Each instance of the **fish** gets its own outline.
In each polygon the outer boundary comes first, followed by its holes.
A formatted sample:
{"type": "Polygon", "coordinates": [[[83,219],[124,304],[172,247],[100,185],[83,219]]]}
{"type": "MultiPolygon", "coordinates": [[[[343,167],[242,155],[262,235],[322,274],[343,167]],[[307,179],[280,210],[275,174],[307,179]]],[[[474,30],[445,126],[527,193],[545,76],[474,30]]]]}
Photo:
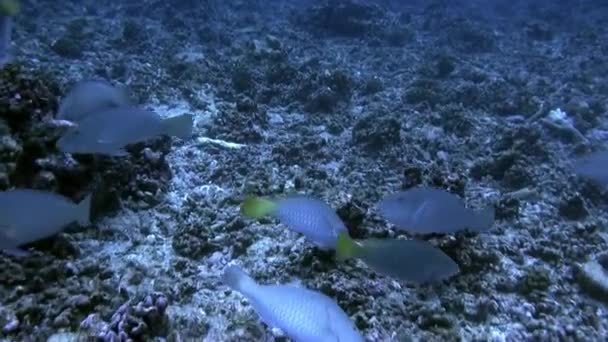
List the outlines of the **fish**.
{"type": "Polygon", "coordinates": [[[86,226],[90,224],[91,195],[84,198],[81,202],[76,204],[69,199],[56,193],[31,189],[17,189],[0,192],[0,250],[14,250],[23,245],[37,241],[54,235],[60,232],[68,225],[75,222],[82,226],[86,226]]]}
{"type": "Polygon", "coordinates": [[[271,199],[259,197],[249,197],[242,203],[240,211],[243,216],[256,219],[269,215],[276,217],[280,221],[294,231],[305,235],[308,240],[322,249],[328,250],[335,249],[338,233],[342,231],[347,231],[345,224],[332,208],[322,200],[306,195],[293,195],[280,199],[271,199]]]}
{"type": "Polygon", "coordinates": [[[414,188],[408,190],[390,194],[377,203],[377,207],[384,218],[399,229],[418,234],[445,233],[454,233],[459,231],[468,230],[475,232],[485,232],[491,228],[495,219],[495,212],[493,206],[489,206],[484,209],[478,211],[466,208],[463,200],[457,196],[444,190],[431,188],[414,188]]]}
{"type": "Polygon", "coordinates": [[[126,156],[125,146],[132,144],[145,141],[160,135],[166,135],[186,139],[192,135],[193,127],[193,117],[190,113],[164,119],[157,114],[148,110],[132,107],[122,107],[109,109],[89,115],[78,123],[77,127],[69,128],[57,142],[57,148],[63,152],[75,154],[94,154],[114,156],[126,156]]]}
{"type": "Polygon", "coordinates": [[[89,115],[112,108],[127,107],[132,104],[130,99],[125,91],[114,86],[108,82],[103,80],[83,80],[76,83],[63,99],[61,100],[57,114],[55,119],[69,121],[75,123],[81,121],[89,115]]]}
{"type": "Polygon", "coordinates": [[[597,151],[575,159],[573,163],[574,173],[581,177],[587,178],[602,186],[608,185],[608,151],[597,151]]]}
{"type": "Polygon", "coordinates": [[[359,259],[377,273],[402,281],[418,284],[425,284],[445,280],[459,273],[459,267],[455,261],[438,248],[425,241],[414,239],[409,240],[403,239],[374,239],[354,240],[346,232],[340,232],[337,240],[336,255],[338,262],[354,258],[359,259]]]}
{"type": "Polygon", "coordinates": [[[10,62],[12,60],[9,52],[12,39],[13,17],[20,11],[20,2],[17,0],[0,0],[0,67],[10,62]]]}
{"type": "Polygon", "coordinates": [[[225,284],[245,297],[264,323],[272,327],[282,330],[288,337],[297,342],[323,342],[335,341],[364,342],[363,336],[357,330],[353,322],[334,300],[323,294],[294,284],[260,285],[237,265],[229,265],[223,272],[222,279],[225,284]]]}

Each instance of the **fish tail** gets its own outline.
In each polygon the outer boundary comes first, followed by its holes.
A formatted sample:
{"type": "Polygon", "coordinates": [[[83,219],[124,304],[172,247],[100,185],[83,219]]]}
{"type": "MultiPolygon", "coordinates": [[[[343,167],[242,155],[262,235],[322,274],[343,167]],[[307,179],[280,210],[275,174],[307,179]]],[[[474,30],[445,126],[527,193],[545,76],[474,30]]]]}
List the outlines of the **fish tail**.
{"type": "Polygon", "coordinates": [[[242,269],[239,265],[228,265],[224,270],[222,277],[222,281],[228,286],[236,291],[243,292],[247,292],[247,289],[256,284],[254,280],[246,273],[242,269]]]}
{"type": "Polygon", "coordinates": [[[192,137],[193,127],[193,114],[184,114],[169,118],[163,120],[164,129],[164,133],[167,135],[177,137],[181,139],[186,139],[192,137]]]}
{"type": "Polygon", "coordinates": [[[277,203],[271,200],[259,197],[248,197],[242,204],[240,209],[240,213],[244,216],[249,218],[256,219],[263,217],[273,212],[277,208],[277,203]]]}
{"type": "Polygon", "coordinates": [[[474,213],[475,214],[475,223],[473,229],[478,232],[488,231],[492,226],[495,220],[495,208],[491,205],[474,213]]]}
{"type": "Polygon", "coordinates": [[[355,242],[348,234],[348,233],[344,231],[339,231],[336,246],[336,256],[339,261],[346,260],[358,256],[362,248],[362,247],[355,242]]]}
{"type": "Polygon", "coordinates": [[[77,205],[77,221],[80,225],[85,226],[90,225],[91,200],[92,196],[93,195],[89,194],[77,205]]]}

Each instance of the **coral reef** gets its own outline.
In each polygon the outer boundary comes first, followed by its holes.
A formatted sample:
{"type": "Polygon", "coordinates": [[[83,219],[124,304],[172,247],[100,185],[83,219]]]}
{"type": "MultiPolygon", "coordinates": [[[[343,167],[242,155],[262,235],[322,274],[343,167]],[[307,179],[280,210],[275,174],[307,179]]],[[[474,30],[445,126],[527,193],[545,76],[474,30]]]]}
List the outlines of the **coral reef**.
{"type": "Polygon", "coordinates": [[[26,258],[0,254],[0,337],[17,341],[61,339],[134,340],[284,341],[286,337],[262,324],[245,300],[225,288],[219,277],[225,265],[235,261],[262,283],[299,281],[336,299],[368,340],[600,340],[606,336],[606,190],[573,175],[569,158],[600,149],[608,136],[605,100],[608,62],[601,42],[606,41],[605,18],[597,2],[457,1],[286,1],[270,7],[266,1],[191,1],[93,2],[71,1],[44,3],[24,0],[13,39],[15,61],[0,69],[0,190],[22,186],[50,190],[77,200],[94,192],[94,223],[89,227],[68,229],[57,236],[25,246],[32,254],[26,258]],[[417,186],[439,187],[459,195],[471,209],[495,206],[497,223],[485,234],[434,235],[422,237],[454,258],[462,273],[438,285],[415,287],[386,278],[353,261],[341,263],[272,219],[246,220],[237,212],[245,194],[276,195],[298,192],[314,194],[336,208],[354,238],[412,238],[383,221],[374,205],[387,193],[417,186]],[[194,137],[186,142],[162,138],[129,147],[127,158],[107,158],[59,153],[54,145],[62,130],[51,123],[60,99],[76,81],[101,77],[128,88],[137,102],[165,116],[192,113],[195,118],[194,137]]]}

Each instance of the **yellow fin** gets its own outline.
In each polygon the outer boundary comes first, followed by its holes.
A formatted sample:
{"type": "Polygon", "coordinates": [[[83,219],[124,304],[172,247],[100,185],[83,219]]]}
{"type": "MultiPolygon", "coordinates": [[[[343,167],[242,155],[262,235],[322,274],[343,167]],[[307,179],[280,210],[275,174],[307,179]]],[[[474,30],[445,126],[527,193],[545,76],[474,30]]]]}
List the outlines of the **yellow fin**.
{"type": "Polygon", "coordinates": [[[257,219],[265,216],[273,212],[277,208],[277,203],[271,200],[259,197],[248,197],[242,204],[240,208],[240,213],[244,216],[250,218],[257,219]]]}
{"type": "Polygon", "coordinates": [[[341,261],[356,257],[359,255],[362,247],[354,240],[350,237],[348,233],[344,231],[339,231],[336,246],[336,256],[338,261],[341,261]]]}

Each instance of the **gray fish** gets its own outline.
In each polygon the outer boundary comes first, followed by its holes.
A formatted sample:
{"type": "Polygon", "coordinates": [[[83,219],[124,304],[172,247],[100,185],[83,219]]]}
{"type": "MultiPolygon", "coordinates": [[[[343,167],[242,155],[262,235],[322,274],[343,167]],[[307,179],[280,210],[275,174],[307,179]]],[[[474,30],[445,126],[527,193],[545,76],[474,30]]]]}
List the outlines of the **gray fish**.
{"type": "Polygon", "coordinates": [[[130,105],[131,101],[124,90],[118,88],[105,81],[99,80],[85,80],[77,83],[61,101],[57,115],[57,119],[75,122],[79,122],[89,115],[95,113],[113,108],[126,107],[130,105]]]}
{"type": "Polygon", "coordinates": [[[357,258],[361,260],[376,272],[399,280],[422,284],[440,281],[456,275],[459,271],[459,267],[451,258],[438,248],[425,241],[418,240],[390,239],[376,239],[354,240],[346,233],[340,232],[337,243],[337,260],[344,260],[352,258],[357,258]]]}
{"type": "Polygon", "coordinates": [[[477,211],[466,208],[463,200],[455,195],[443,190],[428,188],[415,188],[409,190],[388,195],[378,203],[378,207],[384,218],[400,229],[419,234],[442,233],[452,233],[468,229],[477,232],[482,232],[490,229],[494,221],[494,209],[491,205],[484,209],[477,211]]]}
{"type": "Polygon", "coordinates": [[[164,119],[154,112],[134,107],[114,108],[89,115],[78,123],[77,127],[68,130],[57,142],[57,146],[61,152],[87,154],[98,154],[114,156],[123,156],[127,154],[124,149],[127,145],[145,141],[160,135],[166,135],[178,137],[184,139],[192,136],[193,120],[191,113],[164,119]]]}
{"type": "Polygon", "coordinates": [[[259,218],[270,214],[278,218],[280,221],[291,229],[306,236],[309,240],[318,246],[325,249],[335,249],[337,238],[339,231],[348,231],[340,218],[331,207],[321,200],[309,196],[299,195],[294,195],[285,198],[274,200],[257,197],[251,197],[245,200],[241,207],[241,212],[244,216],[252,218],[259,218]]]}
{"type": "Polygon", "coordinates": [[[574,163],[574,172],[579,176],[587,178],[592,180],[603,186],[608,185],[608,151],[598,151],[579,158],[575,159],[574,163]]]}
{"type": "Polygon", "coordinates": [[[12,250],[20,246],[46,238],[59,233],[70,223],[77,222],[81,225],[89,225],[89,220],[91,197],[87,196],[84,200],[77,204],[63,196],[50,192],[28,189],[20,189],[0,192],[0,249],[12,250]]]}
{"type": "Polygon", "coordinates": [[[289,337],[297,342],[363,342],[364,340],[349,317],[338,305],[335,301],[321,293],[307,289],[303,287],[291,284],[285,285],[260,285],[248,275],[238,266],[233,265],[226,268],[223,275],[223,282],[246,297],[256,312],[265,323],[274,328],[279,328],[289,337]]]}

